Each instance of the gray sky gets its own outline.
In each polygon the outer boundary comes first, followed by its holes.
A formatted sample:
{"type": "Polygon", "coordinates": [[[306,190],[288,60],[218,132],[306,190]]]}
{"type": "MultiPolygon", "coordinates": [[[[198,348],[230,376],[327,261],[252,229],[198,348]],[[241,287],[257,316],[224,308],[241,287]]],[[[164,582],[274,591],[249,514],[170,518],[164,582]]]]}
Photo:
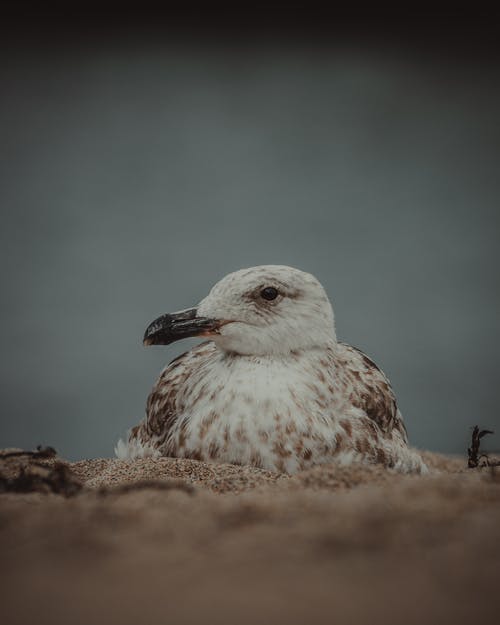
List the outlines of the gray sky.
{"type": "Polygon", "coordinates": [[[154,42],[131,45],[118,40],[105,45],[15,49],[2,61],[1,142],[1,381],[0,446],[30,447],[48,443],[69,459],[111,455],[116,439],[142,418],[147,395],[162,365],[194,342],[145,350],[140,343],[144,327],[159,314],[196,304],[222,275],[242,267],[268,263],[289,264],[314,273],[326,287],[335,308],[338,336],[367,352],[391,378],[414,445],[439,451],[464,453],[471,424],[500,429],[497,401],[499,317],[498,271],[500,92],[496,63],[457,61],[396,48],[341,46],[327,49],[293,45],[222,47],[154,42]]]}

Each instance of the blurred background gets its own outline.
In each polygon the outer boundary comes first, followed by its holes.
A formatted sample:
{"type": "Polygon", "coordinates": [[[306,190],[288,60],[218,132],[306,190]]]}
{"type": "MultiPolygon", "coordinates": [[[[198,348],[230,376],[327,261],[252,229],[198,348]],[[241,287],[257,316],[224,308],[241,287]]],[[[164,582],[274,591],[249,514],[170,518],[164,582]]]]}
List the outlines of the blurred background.
{"type": "Polygon", "coordinates": [[[392,379],[413,445],[437,451],[464,453],[474,423],[493,430],[500,427],[497,405],[499,314],[498,274],[500,91],[495,25],[485,21],[429,20],[402,24],[334,23],[299,13],[284,20],[277,12],[274,19],[254,15],[222,20],[204,14],[97,20],[92,16],[64,20],[14,19],[5,26],[1,55],[0,146],[1,170],[0,447],[51,444],[66,458],[112,456],[115,441],[143,417],[146,397],[162,366],[195,342],[145,349],[140,345],[145,325],[162,313],[195,305],[224,274],[243,267],[271,263],[292,265],[317,275],[333,301],[339,337],[367,352],[392,379]]]}

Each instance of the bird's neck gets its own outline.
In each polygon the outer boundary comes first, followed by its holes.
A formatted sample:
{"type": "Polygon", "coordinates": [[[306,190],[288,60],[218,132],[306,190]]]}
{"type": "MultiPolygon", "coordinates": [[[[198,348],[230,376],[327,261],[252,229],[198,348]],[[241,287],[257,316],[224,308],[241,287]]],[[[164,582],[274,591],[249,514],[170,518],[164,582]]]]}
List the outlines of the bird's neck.
{"type": "Polygon", "coordinates": [[[294,349],[280,351],[279,349],[265,353],[252,354],[242,353],[230,350],[225,350],[218,346],[221,361],[228,363],[235,362],[245,362],[267,366],[274,364],[283,364],[296,362],[300,359],[315,359],[327,352],[335,350],[337,343],[335,339],[333,339],[320,346],[301,347],[294,349]]]}

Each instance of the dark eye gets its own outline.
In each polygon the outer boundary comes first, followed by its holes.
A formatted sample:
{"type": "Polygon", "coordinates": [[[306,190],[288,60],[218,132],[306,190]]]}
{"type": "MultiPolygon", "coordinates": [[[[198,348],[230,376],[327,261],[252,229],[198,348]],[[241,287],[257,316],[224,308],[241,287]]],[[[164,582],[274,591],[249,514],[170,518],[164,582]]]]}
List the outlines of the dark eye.
{"type": "Polygon", "coordinates": [[[276,299],[278,295],[278,291],[276,288],[272,287],[267,287],[263,289],[262,289],[260,293],[261,297],[266,300],[270,301],[276,299]]]}

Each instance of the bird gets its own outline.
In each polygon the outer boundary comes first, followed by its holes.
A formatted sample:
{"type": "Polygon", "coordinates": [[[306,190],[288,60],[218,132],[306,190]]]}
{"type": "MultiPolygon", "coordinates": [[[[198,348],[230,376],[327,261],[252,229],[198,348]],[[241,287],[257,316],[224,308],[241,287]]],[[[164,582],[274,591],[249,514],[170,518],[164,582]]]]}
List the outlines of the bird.
{"type": "Polygon", "coordinates": [[[146,328],[143,345],[165,345],[189,337],[200,337],[204,341],[173,359],[162,371],[148,398],[144,420],[130,430],[127,441],[120,440],[115,449],[117,457],[130,459],[147,456],[185,458],[206,462],[250,465],[278,473],[293,474],[324,463],[353,464],[379,464],[403,473],[424,473],[428,470],[420,454],[409,446],[407,432],[389,380],[377,365],[359,349],[337,339],[333,309],[325,289],[312,274],[285,265],[263,265],[235,271],[222,278],[196,307],[160,316],[146,328]]]}

